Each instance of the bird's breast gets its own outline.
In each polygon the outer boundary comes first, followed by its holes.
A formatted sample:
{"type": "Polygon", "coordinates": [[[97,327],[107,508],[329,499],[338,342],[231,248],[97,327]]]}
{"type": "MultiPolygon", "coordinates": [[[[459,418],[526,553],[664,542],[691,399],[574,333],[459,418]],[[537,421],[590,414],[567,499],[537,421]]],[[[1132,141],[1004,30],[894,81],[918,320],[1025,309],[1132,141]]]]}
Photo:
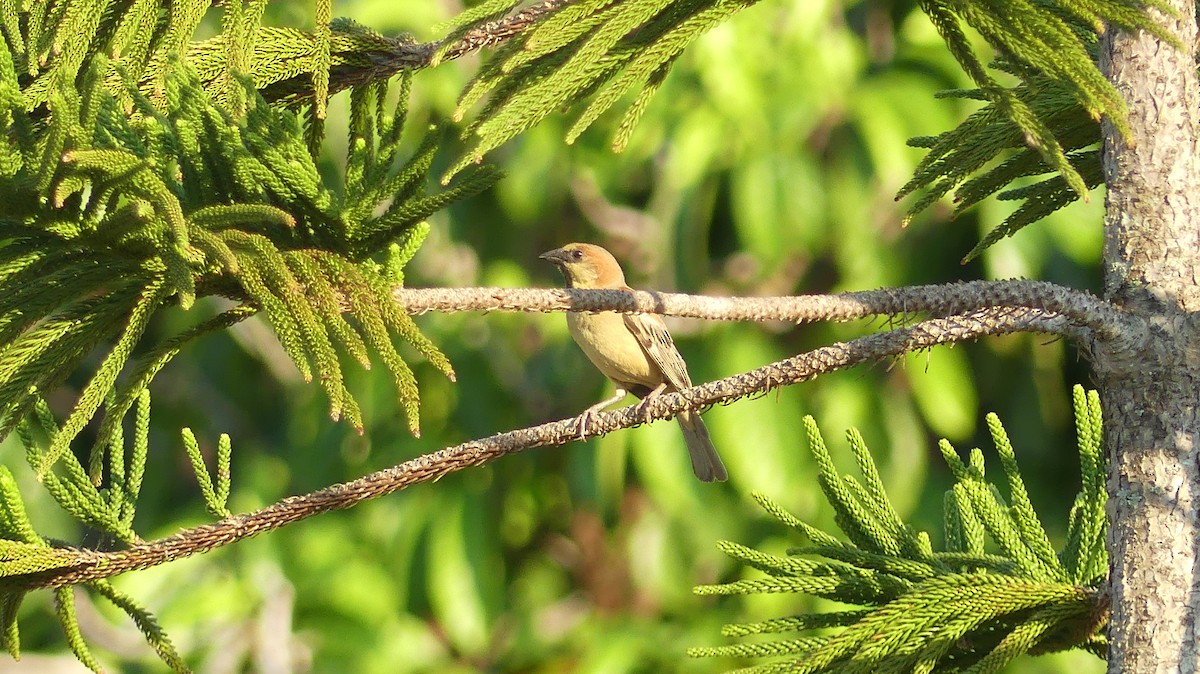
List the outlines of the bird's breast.
{"type": "Polygon", "coordinates": [[[663,381],[663,375],[657,366],[648,357],[636,338],[626,327],[624,317],[616,312],[605,312],[593,314],[580,312],[568,312],[567,317],[568,327],[571,335],[592,363],[606,376],[615,382],[627,384],[639,384],[653,388],[663,381]]]}

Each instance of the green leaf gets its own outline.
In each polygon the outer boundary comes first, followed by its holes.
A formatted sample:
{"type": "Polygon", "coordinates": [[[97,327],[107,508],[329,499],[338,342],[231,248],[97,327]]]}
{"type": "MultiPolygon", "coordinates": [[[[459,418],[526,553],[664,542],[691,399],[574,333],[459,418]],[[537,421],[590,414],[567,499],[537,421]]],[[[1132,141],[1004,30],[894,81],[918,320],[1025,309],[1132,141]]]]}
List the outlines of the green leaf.
{"type": "Polygon", "coordinates": [[[812,540],[814,544],[792,549],[786,558],[725,541],[718,547],[736,561],[764,572],[767,576],[695,588],[700,595],[806,594],[858,608],[797,615],[725,627],[723,635],[733,637],[789,632],[793,638],[690,649],[692,657],[784,658],[738,671],[833,673],[968,671],[993,673],[1023,654],[1078,648],[1094,652],[1106,626],[1102,577],[1080,582],[1080,564],[1093,568],[1092,553],[1080,554],[1085,539],[1091,542],[1104,519],[1103,467],[1100,463],[1098,409],[1079,389],[1075,395],[1084,478],[1072,516],[1071,532],[1065,552],[1056,553],[1030,503],[1011,443],[995,415],[987,417],[1012,500],[1011,508],[985,479],[982,453],[974,450],[965,464],[946,441],[940,446],[956,482],[945,494],[945,550],[933,550],[929,536],[904,523],[888,497],[862,437],[850,430],[849,439],[864,480],[837,476],[832,457],[811,417],[804,420],[819,470],[818,478],[840,529],[850,540],[846,543],[795,518],[761,496],[755,497],[773,517],[812,540]],[[1000,554],[984,552],[989,542],[1000,554]]]}

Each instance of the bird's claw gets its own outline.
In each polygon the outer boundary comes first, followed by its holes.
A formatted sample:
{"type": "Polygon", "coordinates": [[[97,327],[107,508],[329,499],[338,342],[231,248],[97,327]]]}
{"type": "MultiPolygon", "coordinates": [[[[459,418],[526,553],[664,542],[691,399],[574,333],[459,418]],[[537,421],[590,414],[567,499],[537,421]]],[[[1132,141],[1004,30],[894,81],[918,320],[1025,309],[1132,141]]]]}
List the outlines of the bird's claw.
{"type": "Polygon", "coordinates": [[[643,423],[649,424],[652,420],[652,416],[650,406],[653,401],[666,390],[666,384],[664,383],[659,385],[648,393],[636,406],[635,411],[643,417],[643,423]]]}
{"type": "Polygon", "coordinates": [[[577,432],[578,430],[578,440],[586,440],[588,427],[592,424],[597,414],[605,409],[612,404],[619,401],[627,395],[627,390],[618,387],[614,393],[613,397],[599,402],[584,410],[578,417],[574,425],[577,432]]]}
{"type": "Polygon", "coordinates": [[[596,410],[588,409],[578,416],[573,425],[573,432],[577,435],[577,439],[583,442],[587,437],[587,431],[596,415],[596,410]]]}
{"type": "Polygon", "coordinates": [[[635,411],[642,416],[643,423],[648,424],[652,421],[652,416],[650,408],[650,404],[654,398],[648,397],[639,402],[635,408],[635,411]]]}

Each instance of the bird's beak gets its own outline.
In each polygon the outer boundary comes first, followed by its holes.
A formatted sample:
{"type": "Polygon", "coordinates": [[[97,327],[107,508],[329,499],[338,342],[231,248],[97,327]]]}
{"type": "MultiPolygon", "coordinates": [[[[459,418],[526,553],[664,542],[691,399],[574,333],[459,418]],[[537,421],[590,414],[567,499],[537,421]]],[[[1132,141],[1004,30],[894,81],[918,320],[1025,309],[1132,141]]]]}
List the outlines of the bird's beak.
{"type": "Polygon", "coordinates": [[[545,260],[553,264],[561,266],[565,264],[569,259],[566,251],[561,248],[557,248],[543,253],[539,255],[539,259],[545,260]]]}

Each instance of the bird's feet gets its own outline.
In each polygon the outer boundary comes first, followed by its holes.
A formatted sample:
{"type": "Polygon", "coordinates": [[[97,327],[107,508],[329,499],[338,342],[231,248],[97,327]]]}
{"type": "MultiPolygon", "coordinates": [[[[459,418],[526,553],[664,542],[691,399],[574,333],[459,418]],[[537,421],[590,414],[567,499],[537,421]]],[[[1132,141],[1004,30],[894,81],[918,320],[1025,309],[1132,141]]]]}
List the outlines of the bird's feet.
{"type": "Polygon", "coordinates": [[[627,395],[627,391],[619,386],[611,398],[601,401],[591,406],[582,412],[577,418],[573,430],[577,435],[579,440],[586,439],[588,430],[598,413],[607,407],[619,401],[627,395]]]}
{"type": "Polygon", "coordinates": [[[635,409],[643,418],[643,423],[650,423],[652,420],[650,410],[650,403],[665,391],[667,384],[662,383],[648,393],[638,404],[635,409]]]}
{"type": "Polygon", "coordinates": [[[593,408],[588,408],[577,417],[573,425],[572,430],[580,441],[585,440],[587,436],[587,430],[592,423],[598,411],[593,408]]]}

